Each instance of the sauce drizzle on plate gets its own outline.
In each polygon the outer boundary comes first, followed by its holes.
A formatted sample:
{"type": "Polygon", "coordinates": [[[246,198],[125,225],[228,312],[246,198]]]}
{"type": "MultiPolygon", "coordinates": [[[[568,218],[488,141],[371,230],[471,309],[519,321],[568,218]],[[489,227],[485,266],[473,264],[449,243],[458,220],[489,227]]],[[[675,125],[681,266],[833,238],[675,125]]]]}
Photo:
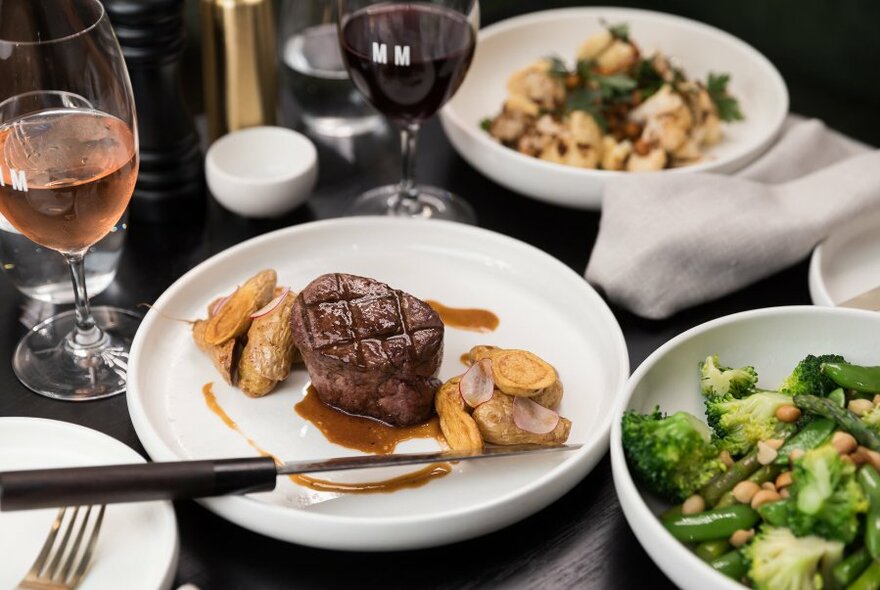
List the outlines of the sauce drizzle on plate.
{"type": "MultiPolygon", "coordinates": [[[[448,475],[453,470],[449,463],[434,463],[416,471],[385,480],[370,482],[335,482],[300,474],[288,475],[289,479],[296,484],[318,491],[356,494],[387,493],[401,489],[421,487],[431,481],[448,475]]],[[[278,457],[266,451],[242,431],[238,425],[219,404],[213,391],[213,381],[202,386],[202,392],[207,406],[227,427],[241,435],[249,445],[262,456],[272,457],[277,465],[283,463],[278,457]]],[[[439,434],[439,424],[432,425],[435,419],[427,423],[410,429],[415,431],[421,428],[425,433],[424,437],[437,436],[429,434],[435,430],[439,434]]],[[[406,440],[418,437],[412,435],[398,440],[393,444],[406,440]]],[[[328,408],[328,410],[350,418],[356,418],[328,408]]],[[[390,453],[394,449],[393,445],[390,450],[383,454],[390,453]]],[[[318,399],[316,395],[306,395],[318,399]]]]}
{"type": "Polygon", "coordinates": [[[458,308],[448,307],[434,300],[427,300],[426,302],[440,317],[445,326],[483,333],[494,331],[498,327],[500,320],[496,314],[489,310],[476,308],[458,308]]]}
{"type": "Polygon", "coordinates": [[[434,416],[425,423],[407,427],[393,427],[370,418],[350,415],[327,405],[321,401],[313,387],[310,384],[303,399],[295,405],[294,409],[300,416],[318,428],[331,443],[372,454],[391,454],[400,442],[420,438],[440,439],[441,435],[438,418],[434,416]]]}

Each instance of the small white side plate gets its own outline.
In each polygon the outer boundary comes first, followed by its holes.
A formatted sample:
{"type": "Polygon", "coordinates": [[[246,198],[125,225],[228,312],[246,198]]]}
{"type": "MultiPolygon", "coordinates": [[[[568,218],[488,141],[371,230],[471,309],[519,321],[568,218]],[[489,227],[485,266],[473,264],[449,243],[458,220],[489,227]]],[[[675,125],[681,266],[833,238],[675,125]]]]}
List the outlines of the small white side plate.
{"type": "Polygon", "coordinates": [[[874,214],[858,218],[853,223],[838,229],[814,250],[811,260],[809,272],[809,285],[811,298],[815,305],[826,306],[835,306],[843,302],[880,285],[880,214],[874,214]]]}
{"type": "MultiPolygon", "coordinates": [[[[179,279],[156,302],[143,322],[131,349],[128,398],[129,410],[141,441],[154,460],[196,459],[255,455],[242,436],[226,427],[206,405],[200,388],[213,380],[216,398],[242,431],[273,455],[288,460],[321,458],[358,453],[331,443],[293,410],[309,380],[300,365],[276,391],[262,398],[250,398],[223,383],[208,359],[194,346],[188,325],[168,318],[203,318],[207,303],[263,268],[275,268],[281,283],[298,290],[324,272],[345,272],[372,277],[425,299],[435,299],[449,306],[491,309],[501,318],[497,332],[482,334],[447,328],[440,378],[447,379],[465,370],[458,357],[478,343],[532,350],[556,366],[566,390],[559,413],[573,420],[570,442],[583,443],[585,447],[572,453],[459,463],[452,474],[416,489],[405,489],[390,494],[340,495],[314,492],[281,477],[275,492],[205,500],[205,506],[239,525],[275,538],[320,547],[351,550],[400,550],[454,542],[496,530],[532,514],[565,493],[590,471],[606,450],[612,408],[628,374],[628,357],[621,330],[607,306],[583,278],[554,258],[526,244],[492,232],[455,223],[374,217],[331,220],[292,227],[245,242],[208,260],[179,279]]],[[[391,476],[387,470],[327,475],[330,480],[373,481],[391,476]]],[[[399,445],[398,452],[437,449],[435,441],[417,440],[399,445]]]]}
{"type": "MultiPolygon", "coordinates": [[[[153,590],[170,588],[176,572],[178,541],[175,515],[170,501],[108,505],[92,564],[78,590],[153,590]]],[[[144,459],[133,450],[117,440],[94,430],[61,421],[21,417],[0,418],[0,471],[61,467],[73,467],[106,464],[143,463],[144,459]]],[[[27,572],[41,548],[58,510],[52,509],[0,513],[0,588],[14,588],[27,572]]]]}

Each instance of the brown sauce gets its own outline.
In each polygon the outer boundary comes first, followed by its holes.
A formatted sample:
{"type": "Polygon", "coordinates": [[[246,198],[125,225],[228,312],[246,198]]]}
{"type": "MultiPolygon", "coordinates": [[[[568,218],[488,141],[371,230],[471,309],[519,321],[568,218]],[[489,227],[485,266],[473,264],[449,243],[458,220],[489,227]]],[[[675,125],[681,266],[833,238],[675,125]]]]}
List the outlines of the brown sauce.
{"type": "Polygon", "coordinates": [[[433,417],[423,424],[407,427],[393,427],[373,419],[350,415],[324,404],[320,399],[312,386],[309,386],[303,399],[295,405],[295,411],[303,418],[318,428],[331,443],[372,454],[391,454],[398,444],[404,441],[419,438],[439,438],[441,434],[438,417],[433,417]]]}
{"type": "MultiPolygon", "coordinates": [[[[330,492],[355,494],[388,493],[407,488],[415,488],[423,486],[431,481],[448,475],[453,470],[449,463],[434,463],[414,472],[386,480],[371,482],[334,482],[300,474],[288,475],[289,479],[296,484],[321,492],[330,492]]],[[[219,404],[213,391],[213,382],[208,382],[201,388],[206,404],[211,411],[220,418],[225,425],[243,437],[250,446],[262,456],[271,457],[279,466],[283,463],[279,458],[266,451],[244,433],[237,424],[219,404]]],[[[398,439],[394,444],[414,438],[439,437],[439,424],[435,418],[427,423],[409,429],[413,431],[424,430],[425,434],[421,436],[410,436],[398,439]]],[[[342,413],[324,406],[330,411],[351,418],[357,418],[342,413]]],[[[374,423],[392,430],[399,430],[376,422],[374,423]]],[[[312,397],[317,399],[317,395],[307,395],[306,398],[312,397]]]]}
{"type": "Polygon", "coordinates": [[[451,327],[483,333],[494,331],[498,326],[500,321],[497,315],[490,311],[485,309],[456,308],[448,307],[434,300],[427,300],[426,303],[438,314],[445,325],[451,327]]]}
{"type": "Polygon", "coordinates": [[[434,463],[414,472],[386,480],[374,482],[359,482],[353,483],[335,482],[319,479],[305,475],[290,475],[289,478],[295,483],[320,492],[328,492],[362,494],[377,493],[387,493],[406,488],[415,488],[423,486],[431,481],[448,475],[453,470],[449,463],[434,463]]]}

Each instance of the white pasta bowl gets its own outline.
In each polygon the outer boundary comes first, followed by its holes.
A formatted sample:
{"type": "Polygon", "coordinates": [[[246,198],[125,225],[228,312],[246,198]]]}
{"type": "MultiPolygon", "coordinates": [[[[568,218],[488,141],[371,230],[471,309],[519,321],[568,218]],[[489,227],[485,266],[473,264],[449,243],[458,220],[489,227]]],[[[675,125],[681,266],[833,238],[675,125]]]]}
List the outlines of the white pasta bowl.
{"type": "Polygon", "coordinates": [[[695,327],[667,342],[646,359],[631,376],[615,411],[610,440],[610,450],[614,483],[623,512],[637,539],[660,569],[677,585],[687,590],[709,588],[732,590],[743,588],[740,584],[717,572],[669,534],[657,516],[667,507],[644,491],[634,480],[625,459],[622,443],[620,421],[624,412],[632,409],[646,414],[658,405],[663,412],[687,411],[705,421],[697,363],[710,354],[718,354],[722,362],[730,366],[754,365],[758,372],[760,387],[774,389],[807,354],[839,353],[855,364],[877,365],[880,325],[880,313],[849,309],[803,306],[760,309],[726,316],[695,327]]]}
{"type": "Polygon", "coordinates": [[[480,31],[476,52],[467,77],[454,97],[441,112],[441,121],[450,141],[461,156],[482,173],[502,186],[535,199],[570,207],[586,209],[600,209],[604,182],[613,176],[633,173],[585,169],[547,162],[520,153],[496,142],[480,126],[480,121],[499,112],[507,96],[506,83],[511,74],[542,57],[558,55],[572,66],[578,45],[602,27],[601,22],[629,24],[631,37],[646,55],[658,49],[683,68],[689,78],[705,80],[709,72],[731,74],[729,91],[738,98],[745,121],[723,125],[724,139],[707,151],[702,160],[690,166],[651,173],[659,174],[703,172],[732,173],[756,158],[775,140],[788,111],[788,93],[781,75],[765,57],[752,47],[726,32],[689,19],[651,11],[602,7],[591,7],[542,11],[499,22],[480,31]]]}

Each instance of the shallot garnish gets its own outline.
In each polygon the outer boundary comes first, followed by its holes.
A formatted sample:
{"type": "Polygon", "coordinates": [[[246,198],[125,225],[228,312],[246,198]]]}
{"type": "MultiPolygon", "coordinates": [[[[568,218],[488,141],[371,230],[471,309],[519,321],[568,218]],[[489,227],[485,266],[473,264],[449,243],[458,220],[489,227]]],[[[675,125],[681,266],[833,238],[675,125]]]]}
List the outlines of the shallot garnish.
{"type": "Polygon", "coordinates": [[[285,287],[279,295],[272,300],[265,306],[251,315],[251,319],[256,319],[272,312],[284,299],[290,291],[290,287],[285,287]]]}
{"type": "Polygon", "coordinates": [[[474,408],[491,399],[494,391],[494,377],[493,377],[491,360],[487,359],[482,359],[471,366],[460,379],[459,388],[462,397],[468,405],[474,408]]]}
{"type": "Polygon", "coordinates": [[[211,313],[212,316],[217,315],[224,305],[229,301],[232,296],[232,293],[218,300],[213,309],[211,313]]]}
{"type": "Polygon", "coordinates": [[[527,397],[515,396],[513,404],[513,417],[515,425],[525,431],[535,434],[546,434],[552,432],[556,427],[560,419],[559,414],[554,411],[544,407],[537,403],[527,397]]]}

